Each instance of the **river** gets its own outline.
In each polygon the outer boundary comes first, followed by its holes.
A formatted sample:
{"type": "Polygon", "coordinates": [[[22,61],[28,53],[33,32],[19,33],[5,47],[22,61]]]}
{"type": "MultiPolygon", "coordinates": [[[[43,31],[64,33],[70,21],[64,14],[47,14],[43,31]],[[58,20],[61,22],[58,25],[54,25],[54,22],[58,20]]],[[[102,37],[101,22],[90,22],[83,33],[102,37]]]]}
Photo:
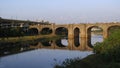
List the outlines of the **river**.
{"type": "MultiPolygon", "coordinates": [[[[35,47],[31,49],[29,48],[32,46],[28,46],[28,45],[26,46],[19,46],[19,48],[18,48],[14,46],[12,47],[16,49],[14,49],[14,51],[13,51],[11,50],[4,50],[4,52],[0,52],[6,54],[6,55],[0,57],[0,68],[53,68],[56,64],[60,64],[66,59],[71,58],[75,58],[80,57],[81,59],[91,54],[93,54],[93,52],[91,51],[83,51],[77,50],[63,49],[65,48],[61,49],[55,49],[57,48],[53,49],[49,48],[49,46],[45,48],[43,47],[44,48],[39,48],[42,46],[39,46],[39,47],[35,45],[31,47],[35,47]],[[15,51],[16,50],[16,52],[14,52],[15,51]]],[[[94,44],[97,42],[102,42],[103,40],[103,39],[102,35],[93,35],[91,39],[92,39],[91,43],[94,44]]],[[[68,46],[68,41],[65,37],[64,39],[61,39],[61,44],[63,45],[68,46]]],[[[42,44],[46,44],[48,45],[46,41],[45,43],[42,44]]],[[[60,44],[59,41],[58,43],[60,44]]]]}

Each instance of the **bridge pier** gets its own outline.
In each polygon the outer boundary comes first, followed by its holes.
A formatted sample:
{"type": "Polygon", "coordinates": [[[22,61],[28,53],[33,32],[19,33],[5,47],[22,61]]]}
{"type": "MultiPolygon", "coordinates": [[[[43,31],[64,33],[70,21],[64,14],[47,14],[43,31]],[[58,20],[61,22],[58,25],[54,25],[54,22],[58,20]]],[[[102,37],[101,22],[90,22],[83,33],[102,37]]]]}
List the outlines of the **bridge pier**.
{"type": "Polygon", "coordinates": [[[39,28],[38,30],[38,35],[42,34],[41,33],[41,30],[39,28]]]}
{"type": "Polygon", "coordinates": [[[86,33],[87,29],[86,31],[86,25],[84,24],[83,23],[80,27],[80,37],[84,38],[87,37],[87,33],[86,35],[87,31],[86,33]]]}
{"type": "Polygon", "coordinates": [[[103,37],[104,39],[108,38],[108,29],[106,28],[104,28],[103,33],[103,37]]]}
{"type": "Polygon", "coordinates": [[[56,23],[52,24],[52,35],[55,35],[55,24],[56,23]]]}
{"type": "Polygon", "coordinates": [[[73,25],[74,24],[69,24],[68,31],[68,37],[69,39],[73,39],[74,37],[73,25]]]}
{"type": "Polygon", "coordinates": [[[68,47],[71,51],[73,49],[74,41],[73,39],[69,38],[68,41],[68,47]]]}

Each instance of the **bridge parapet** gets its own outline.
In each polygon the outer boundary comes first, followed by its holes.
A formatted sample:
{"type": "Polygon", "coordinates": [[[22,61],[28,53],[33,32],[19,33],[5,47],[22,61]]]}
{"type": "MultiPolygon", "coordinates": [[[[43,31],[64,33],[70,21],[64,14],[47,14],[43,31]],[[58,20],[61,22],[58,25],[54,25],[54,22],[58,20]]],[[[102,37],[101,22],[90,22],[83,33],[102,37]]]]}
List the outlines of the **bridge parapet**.
{"type": "Polygon", "coordinates": [[[70,24],[63,24],[61,25],[55,25],[55,29],[60,28],[58,27],[63,27],[68,29],[69,25],[70,24]]]}

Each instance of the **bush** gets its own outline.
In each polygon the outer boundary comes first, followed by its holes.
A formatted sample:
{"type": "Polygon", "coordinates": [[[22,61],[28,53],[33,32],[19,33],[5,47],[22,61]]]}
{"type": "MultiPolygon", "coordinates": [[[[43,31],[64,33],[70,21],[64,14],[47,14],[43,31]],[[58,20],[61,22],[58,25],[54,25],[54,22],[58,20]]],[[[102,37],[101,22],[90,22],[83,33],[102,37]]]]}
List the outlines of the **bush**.
{"type": "Polygon", "coordinates": [[[120,62],[120,57],[119,59],[120,55],[120,29],[119,29],[115,31],[106,39],[105,40],[105,41],[101,43],[96,43],[94,47],[94,52],[97,54],[101,54],[102,55],[104,59],[108,61],[108,60],[111,61],[115,61],[120,62]]]}
{"type": "Polygon", "coordinates": [[[80,68],[80,65],[79,65],[81,58],[77,57],[78,58],[70,59],[65,59],[65,61],[63,61],[61,65],[57,65],[59,64],[55,65],[55,67],[53,68],[80,68]]]}

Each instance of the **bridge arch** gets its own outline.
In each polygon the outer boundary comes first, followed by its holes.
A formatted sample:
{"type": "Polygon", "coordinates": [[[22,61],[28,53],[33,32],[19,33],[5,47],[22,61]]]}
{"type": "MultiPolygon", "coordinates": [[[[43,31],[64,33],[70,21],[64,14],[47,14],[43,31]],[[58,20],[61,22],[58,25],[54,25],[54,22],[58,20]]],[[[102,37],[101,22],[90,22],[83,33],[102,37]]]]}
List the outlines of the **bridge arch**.
{"type": "Polygon", "coordinates": [[[103,28],[101,26],[97,26],[93,25],[94,26],[89,26],[91,27],[87,28],[87,45],[91,48],[93,48],[93,45],[97,42],[102,42],[103,40],[103,28]],[[98,40],[99,38],[100,40],[101,41],[98,40]],[[96,40],[95,41],[95,39],[96,39],[96,40]]]}
{"type": "Polygon", "coordinates": [[[72,30],[74,30],[74,37],[80,37],[80,28],[78,27],[76,27],[72,30]]]}
{"type": "Polygon", "coordinates": [[[108,37],[109,37],[112,32],[118,29],[120,29],[120,25],[112,25],[108,27],[107,31],[108,35],[107,33],[108,37]]]}
{"type": "Polygon", "coordinates": [[[49,34],[50,34],[54,31],[52,29],[48,27],[43,27],[45,28],[42,28],[40,32],[42,34],[46,34],[44,35],[49,34]]]}
{"type": "Polygon", "coordinates": [[[55,30],[55,34],[58,35],[68,35],[68,29],[65,27],[57,27],[55,30]]]}
{"type": "Polygon", "coordinates": [[[39,34],[39,29],[37,28],[29,28],[28,33],[31,35],[35,35],[39,34]]]}

